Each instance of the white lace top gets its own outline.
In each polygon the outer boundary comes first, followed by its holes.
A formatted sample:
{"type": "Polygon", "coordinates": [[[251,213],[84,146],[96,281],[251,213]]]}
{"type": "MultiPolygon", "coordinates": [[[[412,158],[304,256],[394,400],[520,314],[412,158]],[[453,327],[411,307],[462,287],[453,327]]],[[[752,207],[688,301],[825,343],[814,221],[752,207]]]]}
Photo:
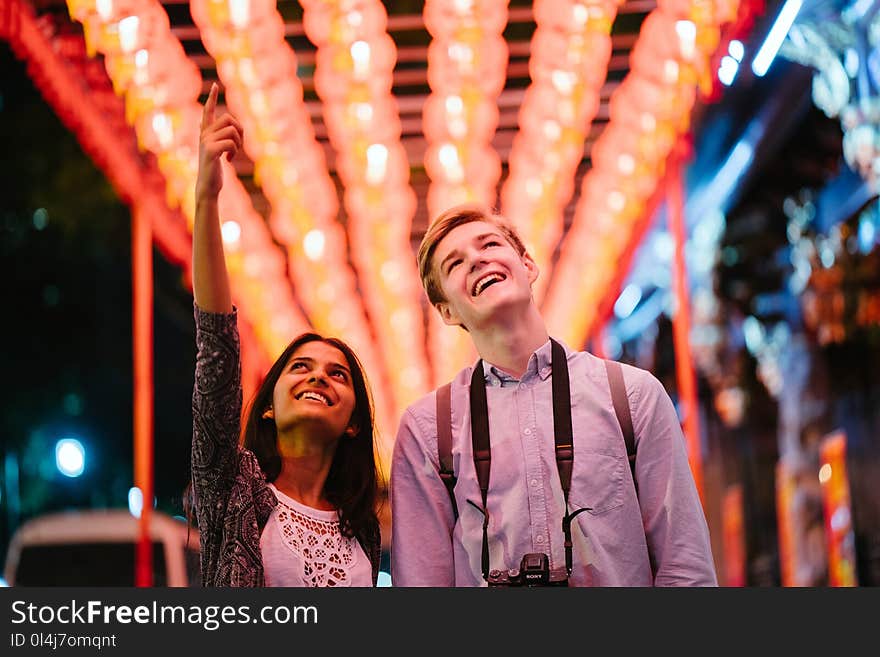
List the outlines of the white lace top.
{"type": "Polygon", "coordinates": [[[261,534],[260,545],[267,586],[298,587],[336,587],[361,586],[368,587],[372,585],[372,571],[370,562],[356,538],[342,537],[337,512],[320,510],[305,506],[281,492],[274,485],[268,484],[279,501],[261,534]]]}

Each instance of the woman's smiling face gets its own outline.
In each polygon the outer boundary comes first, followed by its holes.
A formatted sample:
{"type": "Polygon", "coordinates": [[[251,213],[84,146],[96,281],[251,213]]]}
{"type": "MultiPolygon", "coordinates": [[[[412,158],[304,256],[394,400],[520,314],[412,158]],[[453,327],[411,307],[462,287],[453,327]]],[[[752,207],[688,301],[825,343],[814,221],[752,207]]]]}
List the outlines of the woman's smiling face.
{"type": "Polygon", "coordinates": [[[304,343],[293,352],[275,386],[273,394],[273,413],[279,433],[289,428],[303,423],[323,427],[322,433],[338,438],[349,428],[356,401],[350,368],[342,351],[327,343],[317,340],[304,343]]]}

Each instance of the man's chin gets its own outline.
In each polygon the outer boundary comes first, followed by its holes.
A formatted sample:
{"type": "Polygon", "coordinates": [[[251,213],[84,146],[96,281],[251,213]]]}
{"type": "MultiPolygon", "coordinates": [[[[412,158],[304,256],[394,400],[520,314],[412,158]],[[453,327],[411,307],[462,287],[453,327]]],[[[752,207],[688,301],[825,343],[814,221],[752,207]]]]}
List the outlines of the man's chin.
{"type": "Polygon", "coordinates": [[[485,303],[478,304],[467,325],[474,327],[485,327],[500,322],[509,323],[510,319],[516,317],[525,311],[529,302],[499,294],[496,298],[484,299],[485,303]]]}

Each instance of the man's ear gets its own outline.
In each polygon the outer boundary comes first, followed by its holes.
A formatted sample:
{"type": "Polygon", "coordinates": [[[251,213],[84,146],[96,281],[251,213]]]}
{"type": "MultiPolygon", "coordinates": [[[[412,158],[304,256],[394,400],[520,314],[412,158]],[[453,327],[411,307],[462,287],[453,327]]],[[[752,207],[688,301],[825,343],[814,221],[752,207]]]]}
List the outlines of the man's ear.
{"type": "Polygon", "coordinates": [[[448,302],[439,302],[434,305],[446,325],[460,326],[463,324],[448,302]]]}
{"type": "Polygon", "coordinates": [[[539,268],[537,264],[528,252],[524,252],[521,257],[523,263],[527,271],[530,284],[534,284],[539,276],[540,272],[539,268]]]}
{"type": "Polygon", "coordinates": [[[274,410],[270,405],[263,413],[261,417],[264,419],[274,419],[274,410]]]}

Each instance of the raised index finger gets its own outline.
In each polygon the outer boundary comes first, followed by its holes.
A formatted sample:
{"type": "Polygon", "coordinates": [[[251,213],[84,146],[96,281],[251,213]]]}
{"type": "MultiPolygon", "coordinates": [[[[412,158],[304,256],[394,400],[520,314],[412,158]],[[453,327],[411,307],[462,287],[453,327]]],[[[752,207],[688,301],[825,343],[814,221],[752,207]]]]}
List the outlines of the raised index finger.
{"type": "Polygon", "coordinates": [[[213,82],[203,109],[202,124],[202,129],[213,123],[219,88],[216,83],[213,82]]]}

